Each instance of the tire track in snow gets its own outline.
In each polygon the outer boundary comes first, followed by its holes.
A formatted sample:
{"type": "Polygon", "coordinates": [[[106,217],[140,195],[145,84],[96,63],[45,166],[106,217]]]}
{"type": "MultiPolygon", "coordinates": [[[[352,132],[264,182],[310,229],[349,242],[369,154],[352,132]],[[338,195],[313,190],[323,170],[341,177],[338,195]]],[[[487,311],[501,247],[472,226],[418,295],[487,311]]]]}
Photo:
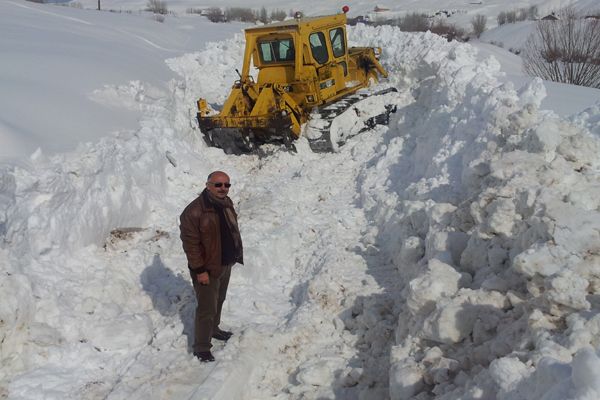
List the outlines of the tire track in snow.
{"type": "Polygon", "coordinates": [[[181,51],[179,50],[171,49],[163,47],[144,37],[140,35],[130,32],[126,30],[122,29],[113,28],[114,31],[119,32],[137,39],[147,44],[156,49],[165,51],[169,52],[178,53],[181,51]]]}
{"type": "Polygon", "coordinates": [[[37,12],[59,18],[87,25],[94,25],[93,23],[77,18],[65,16],[60,14],[54,13],[37,8],[28,6],[11,1],[9,1],[9,3],[18,7],[19,7],[37,12]]]}
{"type": "MultiPolygon", "coordinates": [[[[287,155],[271,161],[260,170],[250,187],[265,187],[271,182],[281,182],[281,187],[273,196],[274,210],[264,215],[263,220],[279,221],[292,227],[288,232],[290,237],[299,236],[298,244],[289,250],[289,257],[295,259],[287,272],[288,283],[280,286],[280,302],[291,296],[293,302],[285,319],[276,322],[273,330],[254,353],[262,354],[248,385],[252,390],[242,398],[288,398],[341,396],[356,399],[361,391],[378,397],[387,392],[388,344],[392,323],[385,330],[376,320],[370,327],[361,325],[376,308],[378,313],[394,304],[378,283],[371,275],[370,267],[386,265],[374,252],[367,256],[363,239],[368,223],[357,199],[357,176],[378,142],[378,133],[372,132],[350,142],[337,154],[318,155],[300,152],[298,161],[287,155]],[[378,341],[379,350],[374,353],[369,349],[372,338],[378,341]],[[382,305],[360,303],[363,298],[377,299],[382,305]],[[369,338],[365,337],[371,328],[380,330],[369,338]],[[376,374],[366,370],[378,365],[376,374]],[[358,318],[362,322],[353,326],[351,321],[358,318]],[[308,227],[312,232],[301,232],[308,227]]],[[[258,244],[268,241],[269,233],[265,232],[258,244]]],[[[379,275],[389,275],[391,271],[379,268],[379,275]]]]}

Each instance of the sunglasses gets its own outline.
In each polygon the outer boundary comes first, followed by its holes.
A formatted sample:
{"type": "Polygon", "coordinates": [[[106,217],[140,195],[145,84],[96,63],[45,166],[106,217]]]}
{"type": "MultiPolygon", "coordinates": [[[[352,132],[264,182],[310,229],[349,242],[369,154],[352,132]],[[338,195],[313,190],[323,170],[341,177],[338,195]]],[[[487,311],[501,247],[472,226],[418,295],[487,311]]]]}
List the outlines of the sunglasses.
{"type": "Polygon", "coordinates": [[[215,183],[211,182],[207,182],[213,186],[219,188],[223,186],[225,186],[225,188],[230,188],[231,186],[231,184],[229,183],[225,183],[217,182],[215,183]]]}

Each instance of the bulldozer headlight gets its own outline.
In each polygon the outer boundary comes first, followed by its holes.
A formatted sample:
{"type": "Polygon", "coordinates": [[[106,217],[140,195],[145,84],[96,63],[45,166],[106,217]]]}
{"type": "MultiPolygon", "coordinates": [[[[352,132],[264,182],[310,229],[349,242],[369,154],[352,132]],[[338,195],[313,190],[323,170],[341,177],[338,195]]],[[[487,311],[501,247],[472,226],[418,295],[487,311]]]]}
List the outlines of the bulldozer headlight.
{"type": "Polygon", "coordinates": [[[314,96],[312,95],[308,95],[307,98],[307,102],[311,103],[314,102],[314,96]]]}
{"type": "Polygon", "coordinates": [[[334,86],[335,82],[335,80],[333,79],[329,79],[320,83],[320,89],[323,89],[328,88],[334,86]]]}

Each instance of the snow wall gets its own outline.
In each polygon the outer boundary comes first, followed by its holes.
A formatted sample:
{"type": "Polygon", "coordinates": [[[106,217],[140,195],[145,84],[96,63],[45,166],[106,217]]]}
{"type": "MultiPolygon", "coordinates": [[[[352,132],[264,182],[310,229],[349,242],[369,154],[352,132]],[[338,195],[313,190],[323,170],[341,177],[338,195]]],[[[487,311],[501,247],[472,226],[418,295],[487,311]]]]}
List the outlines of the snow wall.
{"type": "Polygon", "coordinates": [[[474,47],[456,43],[447,43],[432,34],[403,35],[383,26],[375,36],[366,28],[355,30],[375,39],[369,42],[385,48],[385,63],[400,88],[409,87],[416,101],[400,111],[397,129],[391,129],[373,166],[362,173],[362,201],[380,227],[376,241],[396,266],[403,288],[397,295],[398,323],[391,355],[390,394],[392,399],[435,398],[443,399],[472,398],[525,399],[598,398],[600,387],[591,372],[600,366],[596,350],[600,344],[599,292],[600,288],[598,166],[600,121],[598,104],[568,121],[537,109],[546,92],[540,79],[517,92],[511,85],[498,84],[498,66],[496,60],[476,61],[474,47]],[[381,170],[386,171],[387,178],[382,185],[381,170]]]}
{"type": "MultiPolygon", "coordinates": [[[[176,82],[171,82],[171,91],[165,99],[156,90],[135,80],[128,85],[106,86],[103,90],[139,106],[145,114],[136,132],[120,132],[94,143],[81,144],[75,152],[49,157],[39,150],[20,163],[0,165],[0,265],[3,275],[0,285],[0,359],[4,367],[0,372],[1,379],[33,366],[41,360],[35,355],[22,353],[26,344],[63,347],[65,339],[75,338],[80,330],[91,329],[84,320],[74,320],[79,313],[91,312],[95,307],[132,309],[136,302],[127,299],[127,293],[139,287],[139,276],[112,266],[110,271],[99,271],[102,265],[95,265],[94,249],[105,246],[112,230],[124,228],[136,230],[151,225],[152,215],[170,201],[186,201],[167,195],[169,176],[177,162],[185,168],[187,160],[203,161],[205,146],[197,137],[186,136],[191,126],[188,116],[189,106],[178,106],[180,91],[176,82]],[[96,296],[114,304],[100,303],[90,309],[89,301],[96,296]],[[109,279],[112,290],[102,289],[109,279]],[[85,249],[89,249],[90,259],[82,258],[88,254],[85,249]],[[175,161],[173,154],[179,154],[179,160],[175,161]],[[121,285],[119,279],[128,280],[121,285]]],[[[207,169],[212,165],[205,161],[207,169]]]]}

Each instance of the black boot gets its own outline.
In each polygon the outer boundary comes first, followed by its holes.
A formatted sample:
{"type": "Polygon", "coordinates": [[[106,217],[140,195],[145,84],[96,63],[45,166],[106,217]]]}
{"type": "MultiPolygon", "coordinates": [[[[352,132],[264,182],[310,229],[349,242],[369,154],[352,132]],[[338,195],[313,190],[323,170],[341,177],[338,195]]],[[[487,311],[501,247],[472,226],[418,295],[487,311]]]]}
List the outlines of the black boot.
{"type": "Polygon", "coordinates": [[[204,352],[194,352],[193,355],[198,358],[201,362],[212,362],[216,360],[210,351],[206,351],[204,352]]]}
{"type": "Polygon", "coordinates": [[[218,340],[224,341],[228,341],[229,339],[234,334],[230,331],[225,331],[217,328],[214,332],[213,331],[212,337],[218,340]]]}

